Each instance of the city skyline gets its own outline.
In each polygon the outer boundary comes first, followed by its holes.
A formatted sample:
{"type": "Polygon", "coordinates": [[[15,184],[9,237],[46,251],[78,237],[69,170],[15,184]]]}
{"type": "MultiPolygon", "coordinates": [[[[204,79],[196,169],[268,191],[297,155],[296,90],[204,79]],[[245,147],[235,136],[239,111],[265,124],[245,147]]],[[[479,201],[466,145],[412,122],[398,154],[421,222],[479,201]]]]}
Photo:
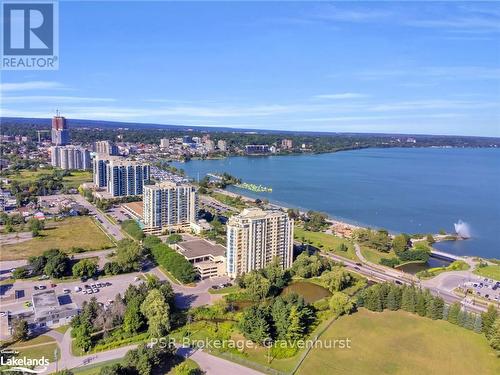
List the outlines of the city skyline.
{"type": "Polygon", "coordinates": [[[500,68],[498,52],[500,5],[491,3],[333,3],[145,3],[121,2],[102,7],[95,3],[63,2],[59,6],[61,62],[58,71],[5,71],[2,80],[2,117],[49,117],[57,108],[68,118],[182,125],[305,131],[434,134],[500,136],[500,68]],[[142,26],[125,37],[125,31],[138,22],[142,26]],[[93,28],[89,28],[86,20],[93,18],[93,28]]]}

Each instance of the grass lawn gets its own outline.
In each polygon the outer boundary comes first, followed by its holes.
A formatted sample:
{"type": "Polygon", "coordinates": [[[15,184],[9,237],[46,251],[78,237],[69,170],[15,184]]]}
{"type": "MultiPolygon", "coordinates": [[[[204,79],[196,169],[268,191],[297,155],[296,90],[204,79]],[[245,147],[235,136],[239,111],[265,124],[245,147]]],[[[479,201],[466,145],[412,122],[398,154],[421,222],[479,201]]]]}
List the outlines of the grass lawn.
{"type": "Polygon", "coordinates": [[[324,251],[328,251],[340,256],[356,261],[360,260],[356,256],[353,244],[349,241],[340,237],[333,235],[321,232],[317,232],[307,231],[300,227],[295,226],[294,231],[294,236],[296,240],[300,241],[309,242],[313,246],[318,248],[324,251]],[[337,250],[338,246],[342,243],[348,246],[348,250],[344,252],[344,251],[337,250]]]}
{"type": "Polygon", "coordinates": [[[307,356],[296,374],[351,374],[455,374],[500,374],[500,363],[484,336],[443,321],[434,321],[401,311],[377,313],[362,309],[353,315],[342,317],[331,325],[327,331],[321,336],[320,340],[349,338],[351,342],[351,349],[313,348],[307,356]]]}
{"type": "MultiPolygon", "coordinates": [[[[63,179],[63,185],[67,188],[78,188],[79,185],[85,182],[92,182],[92,171],[72,171],[70,176],[65,176],[63,179]]],[[[17,175],[12,175],[8,177],[9,179],[23,183],[35,181],[37,179],[45,175],[53,175],[53,170],[40,169],[36,171],[23,170],[17,175]]]]}
{"type": "MultiPolygon", "coordinates": [[[[199,367],[197,363],[191,359],[187,358],[187,359],[184,358],[180,358],[181,362],[180,364],[184,364],[188,367],[187,368],[191,370],[195,370],[199,369],[199,367]]],[[[175,367],[179,366],[179,363],[177,366],[173,367],[167,372],[166,371],[165,375],[176,375],[176,372],[175,367]]]]}
{"type": "Polygon", "coordinates": [[[36,345],[42,344],[55,343],[55,339],[49,336],[44,335],[40,335],[38,336],[33,338],[26,341],[19,341],[14,343],[9,347],[20,347],[36,345]]]}
{"type": "Polygon", "coordinates": [[[72,171],[70,176],[65,176],[63,179],[63,183],[66,188],[77,188],[83,183],[88,182],[92,182],[92,172],[90,171],[72,171]]]}
{"type": "Polygon", "coordinates": [[[486,277],[500,281],[500,265],[489,265],[485,267],[477,268],[474,272],[474,273],[481,276],[486,277]]]}
{"type": "Polygon", "coordinates": [[[68,325],[59,326],[59,327],[53,329],[56,331],[60,333],[65,334],[65,333],[70,327],[69,323],[68,325]]]}
{"type": "MultiPolygon", "coordinates": [[[[71,370],[74,374],[83,375],[99,375],[102,368],[104,367],[113,365],[117,363],[122,363],[124,359],[120,358],[121,359],[112,360],[91,365],[73,369],[71,370]]],[[[185,363],[189,369],[199,369],[198,364],[194,361],[190,359],[186,359],[179,357],[179,363],[185,363]]],[[[176,375],[175,367],[173,367],[164,374],[167,375],[176,375]]]]}
{"type": "Polygon", "coordinates": [[[93,364],[91,365],[75,368],[71,370],[74,374],[83,375],[99,375],[100,373],[101,368],[108,366],[110,366],[114,364],[123,362],[123,361],[122,357],[118,359],[112,360],[93,364]]]}
{"type": "Polygon", "coordinates": [[[249,205],[242,199],[244,198],[240,199],[224,194],[215,192],[211,192],[210,196],[215,199],[222,203],[235,208],[241,210],[247,207],[249,205]]]}
{"type": "Polygon", "coordinates": [[[396,255],[393,250],[389,250],[391,251],[387,253],[380,252],[371,248],[365,246],[361,246],[361,252],[365,259],[370,262],[376,264],[380,264],[380,260],[383,258],[391,258],[396,257],[396,255]]]}
{"type": "Polygon", "coordinates": [[[221,294],[236,293],[240,291],[240,290],[239,286],[235,285],[233,285],[231,286],[219,289],[210,289],[207,291],[211,294],[221,294]]]}
{"type": "Polygon", "coordinates": [[[37,358],[46,357],[50,362],[54,362],[54,353],[57,348],[58,350],[58,360],[60,357],[60,351],[54,339],[50,337],[42,335],[30,340],[23,342],[17,342],[6,348],[9,349],[14,349],[19,353],[17,357],[25,356],[31,358],[37,358]]]}
{"type": "Polygon", "coordinates": [[[54,248],[58,248],[64,251],[69,252],[72,247],[80,247],[89,251],[110,248],[114,246],[104,232],[96,225],[91,217],[85,216],[80,217],[70,217],[58,222],[48,222],[45,229],[41,231],[41,236],[32,239],[21,243],[2,246],[2,251],[0,257],[2,261],[7,260],[25,259],[31,256],[41,255],[44,251],[54,248]]]}

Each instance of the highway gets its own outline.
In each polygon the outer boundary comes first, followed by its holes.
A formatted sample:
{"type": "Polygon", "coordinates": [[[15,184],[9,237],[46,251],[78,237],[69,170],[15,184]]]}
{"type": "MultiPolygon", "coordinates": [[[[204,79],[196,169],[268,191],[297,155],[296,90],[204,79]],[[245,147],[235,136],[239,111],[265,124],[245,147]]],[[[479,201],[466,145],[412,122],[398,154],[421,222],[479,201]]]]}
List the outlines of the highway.
{"type": "Polygon", "coordinates": [[[480,306],[462,303],[463,298],[439,287],[422,285],[420,281],[409,277],[410,276],[402,274],[398,275],[393,273],[398,271],[387,270],[393,272],[385,272],[378,267],[374,267],[369,264],[365,263],[361,266],[356,262],[339,256],[324,252],[321,252],[320,254],[338,262],[342,262],[347,269],[362,275],[376,282],[390,282],[399,284],[414,285],[428,289],[431,293],[440,297],[447,303],[450,304],[456,302],[461,303],[466,310],[479,313],[486,310],[484,307],[480,306]]]}

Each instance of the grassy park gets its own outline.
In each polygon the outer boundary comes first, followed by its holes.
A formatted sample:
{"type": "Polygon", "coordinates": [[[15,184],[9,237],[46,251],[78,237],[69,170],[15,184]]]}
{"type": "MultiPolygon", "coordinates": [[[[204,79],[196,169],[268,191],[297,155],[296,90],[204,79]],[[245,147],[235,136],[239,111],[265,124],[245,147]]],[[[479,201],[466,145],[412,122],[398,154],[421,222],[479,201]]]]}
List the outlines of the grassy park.
{"type": "MultiPolygon", "coordinates": [[[[43,176],[49,176],[53,174],[53,170],[40,169],[35,171],[27,170],[22,170],[17,174],[12,175],[7,178],[13,181],[17,181],[21,183],[32,182],[43,176]]],[[[79,185],[85,182],[92,182],[92,171],[71,171],[71,175],[63,177],[63,185],[67,188],[78,188],[79,185]]]]}
{"type": "MultiPolygon", "coordinates": [[[[6,349],[18,351],[21,358],[24,355],[33,358],[40,358],[44,356],[52,362],[54,361],[54,354],[56,349],[58,349],[58,345],[54,339],[48,336],[41,335],[26,341],[21,342],[17,342],[13,344],[6,347],[6,349]]],[[[60,355],[60,351],[58,351],[58,359],[60,355]]]]}
{"type": "Polygon", "coordinates": [[[481,267],[477,268],[474,272],[477,275],[493,279],[499,281],[500,281],[500,265],[487,265],[489,266],[481,267]]]}
{"type": "Polygon", "coordinates": [[[351,242],[347,240],[337,236],[321,232],[315,232],[304,230],[303,228],[296,226],[294,229],[294,234],[295,240],[302,242],[311,244],[311,245],[320,249],[320,250],[332,252],[336,255],[344,257],[353,260],[358,260],[353,246],[351,242]],[[343,243],[347,246],[347,251],[342,251],[337,248],[343,243]]]}
{"type": "Polygon", "coordinates": [[[361,246],[361,252],[367,261],[376,264],[380,264],[381,259],[386,258],[392,258],[396,257],[396,255],[392,249],[388,252],[387,253],[381,252],[366,246],[361,246]]]}
{"type": "Polygon", "coordinates": [[[342,317],[331,325],[319,340],[350,338],[351,342],[351,349],[339,349],[313,348],[307,356],[296,374],[352,374],[456,374],[500,374],[500,363],[489,346],[485,337],[444,321],[434,321],[401,311],[377,313],[362,309],[352,315],[342,317]]]}
{"type": "Polygon", "coordinates": [[[82,216],[80,217],[71,217],[67,218],[62,221],[54,222],[50,221],[46,223],[46,228],[40,232],[40,236],[15,244],[10,244],[2,246],[1,260],[6,260],[25,259],[31,256],[41,255],[44,251],[54,248],[58,248],[69,253],[72,247],[79,247],[88,251],[95,250],[99,250],[113,247],[113,244],[104,232],[96,225],[91,217],[82,216]]]}

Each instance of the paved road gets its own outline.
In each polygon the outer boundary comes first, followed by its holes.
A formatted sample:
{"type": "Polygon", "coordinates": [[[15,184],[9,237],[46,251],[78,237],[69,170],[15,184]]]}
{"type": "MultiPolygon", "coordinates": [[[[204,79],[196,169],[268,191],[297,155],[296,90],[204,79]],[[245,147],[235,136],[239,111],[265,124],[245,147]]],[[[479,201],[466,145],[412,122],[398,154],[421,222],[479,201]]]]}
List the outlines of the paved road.
{"type": "Polygon", "coordinates": [[[96,207],[85,199],[84,197],[78,194],[73,195],[69,195],[65,196],[75,201],[85,207],[89,210],[89,214],[94,215],[99,223],[106,231],[109,234],[117,240],[121,240],[125,237],[121,230],[120,226],[111,222],[103,213],[96,209],[96,207]]]}
{"type": "MultiPolygon", "coordinates": [[[[404,277],[404,274],[397,275],[393,275],[393,272],[386,272],[391,270],[384,270],[372,267],[370,263],[364,263],[361,267],[351,260],[328,253],[322,252],[321,254],[334,260],[344,263],[345,266],[352,271],[359,273],[372,280],[380,282],[391,282],[395,283],[420,286],[428,288],[432,294],[442,297],[446,303],[450,304],[456,302],[462,303],[463,299],[453,293],[449,290],[443,288],[439,285],[430,285],[422,283],[418,280],[416,281],[404,277]]],[[[476,312],[482,312],[486,310],[484,307],[476,305],[462,304],[465,309],[476,312]]]]}
{"type": "MultiPolygon", "coordinates": [[[[60,359],[57,363],[51,363],[48,367],[48,373],[56,372],[56,365],[59,371],[64,368],[71,369],[121,358],[125,356],[128,351],[137,348],[136,344],[99,353],[82,356],[74,356],[71,352],[71,329],[68,329],[64,335],[56,331],[49,331],[46,335],[54,338],[57,342],[60,348],[60,359]]],[[[211,375],[231,374],[244,375],[257,375],[261,374],[260,372],[212,355],[203,351],[189,348],[178,347],[177,354],[181,355],[186,358],[190,358],[194,360],[206,374],[211,375]]]]}

